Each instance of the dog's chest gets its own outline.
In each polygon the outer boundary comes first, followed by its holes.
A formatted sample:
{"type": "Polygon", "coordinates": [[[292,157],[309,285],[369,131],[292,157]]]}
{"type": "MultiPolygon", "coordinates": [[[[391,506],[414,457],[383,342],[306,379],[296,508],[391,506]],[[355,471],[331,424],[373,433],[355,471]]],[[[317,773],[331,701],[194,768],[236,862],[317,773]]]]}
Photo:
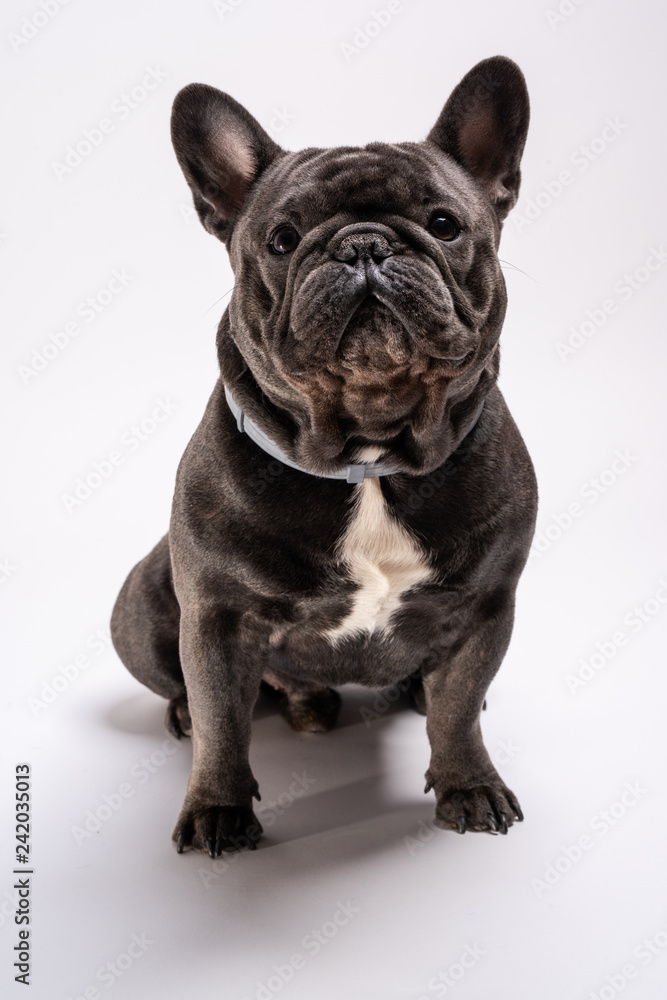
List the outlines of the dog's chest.
{"type": "Polygon", "coordinates": [[[325,638],[335,644],[345,637],[367,633],[391,631],[391,617],[400,608],[402,597],[411,589],[430,580],[434,576],[425,554],[414,537],[389,512],[377,478],[365,480],[355,488],[356,494],[351,515],[337,548],[339,560],[358,588],[353,595],[353,605],[340,624],[324,633],[325,638]]]}

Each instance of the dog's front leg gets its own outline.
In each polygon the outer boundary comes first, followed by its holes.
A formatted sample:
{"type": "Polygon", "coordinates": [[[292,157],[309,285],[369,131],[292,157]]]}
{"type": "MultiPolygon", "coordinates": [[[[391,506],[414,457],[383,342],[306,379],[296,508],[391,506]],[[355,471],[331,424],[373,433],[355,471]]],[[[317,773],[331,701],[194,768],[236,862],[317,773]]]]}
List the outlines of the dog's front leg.
{"type": "Polygon", "coordinates": [[[515,820],[523,820],[523,815],[515,795],[502,781],[487,752],[482,739],[480,717],[486,691],[501,662],[509,642],[513,619],[513,605],[478,626],[473,634],[439,663],[422,671],[427,713],[427,730],[431,747],[431,760],[426,775],[426,790],[436,789],[436,821],[440,826],[456,829],[461,833],[470,830],[506,833],[515,820]]]}
{"type": "Polygon", "coordinates": [[[244,645],[235,617],[227,615],[219,607],[208,611],[192,610],[181,616],[180,652],[192,723],[193,749],[193,765],[186,796],[173,836],[179,853],[189,846],[216,858],[223,851],[255,846],[263,830],[252,810],[252,797],[260,798],[257,784],[249,765],[249,751],[252,709],[258,693],[262,671],[261,655],[250,655],[244,645]]]}

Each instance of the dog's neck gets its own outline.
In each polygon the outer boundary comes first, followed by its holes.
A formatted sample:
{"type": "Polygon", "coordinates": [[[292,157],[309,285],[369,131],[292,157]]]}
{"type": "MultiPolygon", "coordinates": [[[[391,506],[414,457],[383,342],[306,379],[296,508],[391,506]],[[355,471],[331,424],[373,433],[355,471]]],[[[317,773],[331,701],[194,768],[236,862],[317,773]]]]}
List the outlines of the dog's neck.
{"type": "MultiPolygon", "coordinates": [[[[280,447],[251,419],[243,411],[234,398],[226,383],[224,389],[226,401],[236,420],[239,432],[245,433],[261,448],[273,458],[286,465],[303,473],[329,479],[344,480],[351,484],[357,484],[368,478],[393,475],[402,472],[399,468],[389,464],[377,462],[351,462],[343,470],[327,473],[322,472],[318,473],[312,472],[290,459],[280,447]]],[[[484,407],[484,400],[482,400],[464,436],[470,434],[478,422],[484,407]]]]}
{"type": "Polygon", "coordinates": [[[425,404],[430,412],[419,414],[419,423],[428,420],[427,427],[417,429],[410,422],[392,435],[369,438],[360,431],[347,431],[332,409],[328,393],[303,395],[277,372],[262,377],[263,388],[234,341],[226,313],[218,329],[218,356],[226,398],[225,409],[231,409],[237,421],[256,444],[278,461],[313,476],[360,482],[363,478],[396,474],[425,475],[439,467],[457,450],[479,421],[486,397],[496,384],[498,365],[497,351],[493,351],[482,370],[472,374],[467,389],[455,400],[436,385],[431,386],[425,404]]]}

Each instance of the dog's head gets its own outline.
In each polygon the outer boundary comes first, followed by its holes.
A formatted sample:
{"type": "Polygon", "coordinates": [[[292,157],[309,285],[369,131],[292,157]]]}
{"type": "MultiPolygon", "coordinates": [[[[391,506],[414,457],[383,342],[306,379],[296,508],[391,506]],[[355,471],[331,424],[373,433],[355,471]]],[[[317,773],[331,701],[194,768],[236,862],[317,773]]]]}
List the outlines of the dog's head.
{"type": "Polygon", "coordinates": [[[497,56],[477,64],[456,87],[425,141],[287,152],[280,148],[240,104],[212,87],[194,83],[177,94],[172,115],[172,140],[204,227],[227,245],[236,279],[231,301],[219,328],[218,345],[222,373],[243,408],[270,432],[293,459],[317,473],[338,469],[370,447],[409,473],[429,472],[444,461],[497,376],[499,336],[507,301],[497,250],[503,220],[516,201],[529,116],[528,96],[522,72],[511,60],[497,56]]]}

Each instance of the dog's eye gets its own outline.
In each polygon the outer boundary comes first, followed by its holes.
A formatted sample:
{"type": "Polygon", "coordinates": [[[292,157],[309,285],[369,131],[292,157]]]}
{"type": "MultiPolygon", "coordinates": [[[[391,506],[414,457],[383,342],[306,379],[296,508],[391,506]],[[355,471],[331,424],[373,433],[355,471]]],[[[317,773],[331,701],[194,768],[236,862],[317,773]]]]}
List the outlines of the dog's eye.
{"type": "Polygon", "coordinates": [[[284,225],[276,229],[272,235],[269,244],[270,249],[277,254],[287,254],[293,251],[300,241],[300,237],[297,231],[292,226],[284,225]]]}
{"type": "Polygon", "coordinates": [[[438,239],[444,241],[452,241],[458,236],[461,230],[457,222],[449,215],[442,213],[438,213],[430,220],[428,228],[431,233],[438,239]]]}

